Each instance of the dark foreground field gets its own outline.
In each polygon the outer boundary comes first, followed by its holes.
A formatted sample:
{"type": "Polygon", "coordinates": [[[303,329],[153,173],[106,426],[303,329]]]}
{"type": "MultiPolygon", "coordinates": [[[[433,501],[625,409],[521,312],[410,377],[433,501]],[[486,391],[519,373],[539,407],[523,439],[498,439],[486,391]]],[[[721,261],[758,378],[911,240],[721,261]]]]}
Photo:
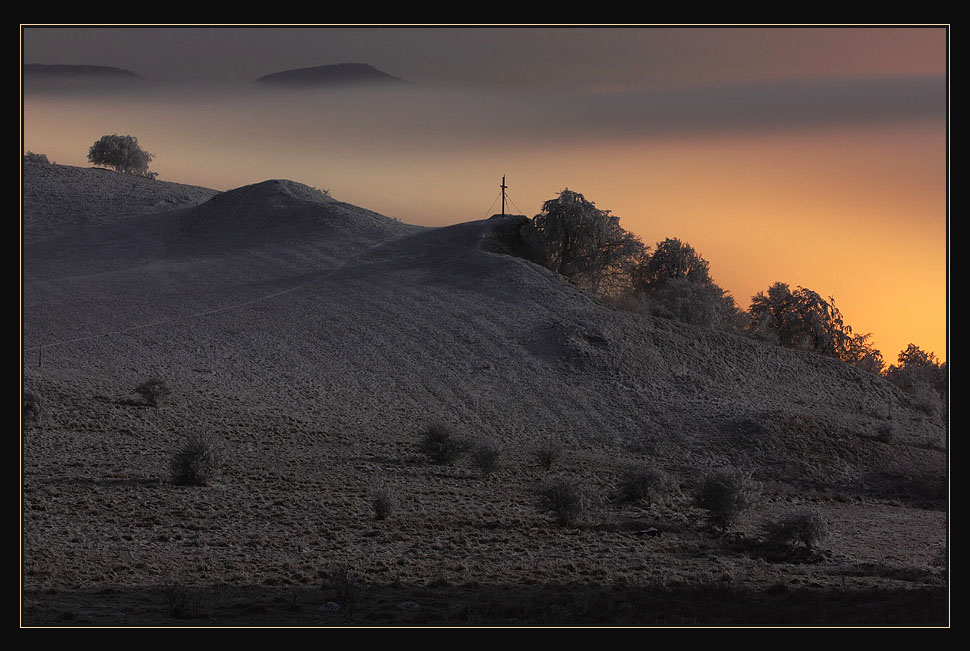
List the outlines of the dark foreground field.
{"type": "Polygon", "coordinates": [[[508,223],[498,218],[432,230],[400,223],[290,181],[270,181],[225,193],[86,169],[25,163],[23,231],[23,373],[25,390],[38,397],[39,418],[22,429],[22,626],[291,626],[404,625],[945,626],[950,622],[947,571],[947,428],[942,416],[881,380],[842,363],[717,332],[613,310],[526,260],[508,255],[508,223]],[[729,528],[716,527],[691,498],[705,475],[726,468],[749,477],[750,506],[729,528]],[[180,486],[169,479],[172,456],[192,434],[204,435],[221,456],[221,471],[207,486],[180,486]],[[477,450],[494,449],[498,465],[486,467],[480,454],[437,465],[419,450],[422,430],[439,421],[477,450]],[[764,525],[802,511],[820,514],[828,535],[813,544],[769,545],[764,525]],[[542,503],[543,489],[556,480],[582,488],[584,508],[563,525],[542,503]],[[630,469],[646,467],[665,478],[650,500],[627,500],[621,489],[630,469]],[[172,393],[153,407],[134,388],[153,376],[164,381],[172,393]],[[549,465],[537,453],[541,446],[561,452],[549,465]]]}
{"type": "Polygon", "coordinates": [[[939,615],[947,608],[947,596],[944,590],[922,587],[906,589],[842,589],[790,588],[781,583],[758,592],[722,583],[702,585],[621,587],[596,585],[522,586],[437,585],[425,586],[361,586],[361,603],[350,613],[339,611],[323,589],[220,586],[197,588],[107,588],[34,596],[23,611],[33,624],[44,626],[344,626],[645,626],[656,627],[727,626],[777,627],[784,626],[942,626],[946,620],[939,615]]]}

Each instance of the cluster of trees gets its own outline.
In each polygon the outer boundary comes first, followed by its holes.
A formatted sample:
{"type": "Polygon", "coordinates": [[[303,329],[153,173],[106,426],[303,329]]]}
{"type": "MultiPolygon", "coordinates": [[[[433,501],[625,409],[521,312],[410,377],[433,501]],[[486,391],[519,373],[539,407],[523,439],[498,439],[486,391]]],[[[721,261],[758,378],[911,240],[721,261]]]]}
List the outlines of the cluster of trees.
{"type": "Polygon", "coordinates": [[[945,399],[947,378],[946,364],[912,344],[898,356],[898,364],[887,367],[882,355],[871,343],[871,334],[858,334],[845,322],[832,297],[825,299],[810,289],[777,282],[753,297],[747,313],[740,310],[732,297],[711,279],[708,262],[690,245],[674,238],[658,242],[652,254],[639,238],[621,227],[618,217],[588,201],[582,194],[566,189],[555,198],[545,202],[540,213],[533,218],[526,238],[530,243],[534,260],[592,292],[608,298],[623,307],[696,325],[730,330],[785,347],[810,351],[837,359],[885,377],[911,394],[930,391],[945,399]]]}
{"type": "Polygon", "coordinates": [[[690,245],[673,238],[659,242],[652,254],[639,238],[621,227],[617,216],[597,207],[580,193],[565,189],[555,198],[545,202],[540,213],[533,218],[528,236],[534,260],[593,293],[605,296],[635,309],[697,325],[740,328],[741,314],[732,297],[711,280],[708,263],[690,245]]]}

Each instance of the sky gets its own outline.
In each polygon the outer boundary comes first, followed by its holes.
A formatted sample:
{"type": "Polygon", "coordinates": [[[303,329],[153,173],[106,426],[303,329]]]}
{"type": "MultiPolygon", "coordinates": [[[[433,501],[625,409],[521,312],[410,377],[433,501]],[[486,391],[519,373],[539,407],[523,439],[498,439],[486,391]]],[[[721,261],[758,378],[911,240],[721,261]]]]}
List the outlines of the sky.
{"type": "Polygon", "coordinates": [[[581,193],[651,245],[672,236],[688,242],[708,261],[715,281],[747,309],[751,296],[779,280],[832,298],[856,333],[869,333],[889,363],[910,343],[947,358],[948,198],[948,33],[946,27],[640,27],[48,27],[24,25],[21,30],[23,63],[100,65],[125,68],[146,79],[138,88],[62,93],[27,89],[23,95],[22,147],[62,164],[85,166],[88,146],[106,133],[131,134],[155,157],[150,168],[163,180],[226,190],[272,178],[286,178],[328,190],[338,199],[416,224],[437,226],[479,219],[498,211],[499,182],[506,175],[512,211],[531,216],[565,187],[581,193]],[[365,63],[412,83],[400,89],[298,93],[257,88],[252,80],[280,70],[347,62],[365,63]]]}

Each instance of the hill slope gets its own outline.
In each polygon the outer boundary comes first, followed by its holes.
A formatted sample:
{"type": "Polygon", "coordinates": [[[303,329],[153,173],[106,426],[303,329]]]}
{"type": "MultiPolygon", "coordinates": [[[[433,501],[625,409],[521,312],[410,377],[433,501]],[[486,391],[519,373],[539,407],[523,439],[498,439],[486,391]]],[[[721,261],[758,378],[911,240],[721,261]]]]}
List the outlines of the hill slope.
{"type": "Polygon", "coordinates": [[[24,161],[24,173],[22,189],[23,217],[21,226],[24,243],[34,244],[66,235],[74,235],[93,226],[129,220],[132,215],[155,213],[196,205],[217,195],[217,191],[201,187],[155,181],[135,175],[121,174],[102,168],[84,168],[24,161]]]}
{"type": "MultiPolygon", "coordinates": [[[[405,225],[289,181],[270,181],[216,195],[191,207],[138,216],[106,217],[110,185],[24,212],[33,235],[24,248],[23,324],[26,385],[44,398],[44,420],[24,433],[26,583],[37,588],[112,583],[143,587],[164,583],[314,583],[321,567],[340,562],[357,568],[368,581],[541,583],[655,581],[648,557],[695,581],[709,561],[690,555],[677,562],[659,547],[636,544],[621,529],[608,534],[592,525],[565,539],[535,507],[535,484],[545,476],[529,456],[538,441],[555,440],[567,451],[559,470],[606,496],[631,462],[663,469],[678,487],[651,514],[675,549],[696,549],[695,515],[684,496],[706,470],[728,466],[744,469],[770,490],[741,528],[794,503],[822,505],[841,532],[833,551],[845,564],[878,562],[890,547],[907,563],[930,563],[945,529],[939,500],[946,469],[944,425],[916,409],[888,383],[838,362],[685,325],[614,311],[537,265],[501,253],[510,225],[497,218],[434,229],[405,225]],[[503,449],[504,471],[481,477],[471,467],[429,467],[415,451],[420,430],[430,421],[444,421],[477,442],[493,441],[503,449]],[[163,482],[168,456],[188,431],[206,431],[222,443],[230,469],[210,490],[184,491],[163,482]],[[368,494],[377,482],[395,489],[403,512],[385,528],[368,525],[368,494]],[[153,375],[174,387],[173,400],[157,409],[139,407],[131,388],[153,375]],[[127,560],[109,574],[99,561],[106,536],[127,560]],[[207,574],[183,559],[183,545],[193,540],[206,550],[207,574]],[[866,527],[850,535],[861,522],[855,500],[896,499],[865,511],[866,527]],[[92,213],[78,227],[53,222],[67,210],[92,213]],[[891,445],[877,439],[887,424],[899,432],[891,445]],[[87,513],[85,524],[69,525],[79,508],[87,513]],[[145,526],[125,534],[134,520],[145,526]]],[[[184,196],[184,188],[151,182],[151,196],[133,205],[184,196]]],[[[734,561],[762,587],[772,579],[743,554],[734,561]]],[[[602,508],[593,519],[644,517],[618,504],[602,508]]],[[[45,183],[78,178],[76,171],[55,167],[43,171],[45,183]]],[[[40,198],[35,169],[27,167],[24,193],[40,198]]]]}

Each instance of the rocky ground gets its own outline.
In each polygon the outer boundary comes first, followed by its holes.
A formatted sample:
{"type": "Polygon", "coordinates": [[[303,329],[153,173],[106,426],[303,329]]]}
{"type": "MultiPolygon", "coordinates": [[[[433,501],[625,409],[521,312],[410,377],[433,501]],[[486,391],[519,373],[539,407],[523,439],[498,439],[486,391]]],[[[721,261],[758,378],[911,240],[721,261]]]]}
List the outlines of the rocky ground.
{"type": "Polygon", "coordinates": [[[942,418],[878,378],[832,360],[766,345],[741,337],[614,310],[525,259],[506,254],[514,222],[496,219],[432,229],[403,224],[289,181],[270,181],[224,193],[90,169],[25,163],[23,181],[23,383],[37,399],[39,417],[22,427],[22,626],[389,625],[778,625],[941,626],[949,623],[947,428],[942,418]],[[691,497],[706,474],[727,468],[747,474],[751,507],[727,527],[717,527],[691,497]],[[205,487],[173,484],[170,460],[192,434],[203,435],[219,453],[221,472],[205,487]],[[474,448],[497,450],[496,469],[469,454],[449,464],[436,464],[418,449],[423,431],[437,421],[474,448]],[[814,545],[770,545],[763,525],[802,510],[821,514],[829,534],[814,545]],[[563,525],[542,504],[543,488],[561,479],[583,489],[585,510],[563,525]],[[644,466],[665,478],[651,500],[630,501],[620,491],[629,469],[644,466]],[[153,407],[134,388],[154,376],[172,392],[153,407]],[[548,468],[536,453],[542,445],[562,453],[548,468]],[[374,498],[386,498],[387,516],[380,520],[374,498]]]}

